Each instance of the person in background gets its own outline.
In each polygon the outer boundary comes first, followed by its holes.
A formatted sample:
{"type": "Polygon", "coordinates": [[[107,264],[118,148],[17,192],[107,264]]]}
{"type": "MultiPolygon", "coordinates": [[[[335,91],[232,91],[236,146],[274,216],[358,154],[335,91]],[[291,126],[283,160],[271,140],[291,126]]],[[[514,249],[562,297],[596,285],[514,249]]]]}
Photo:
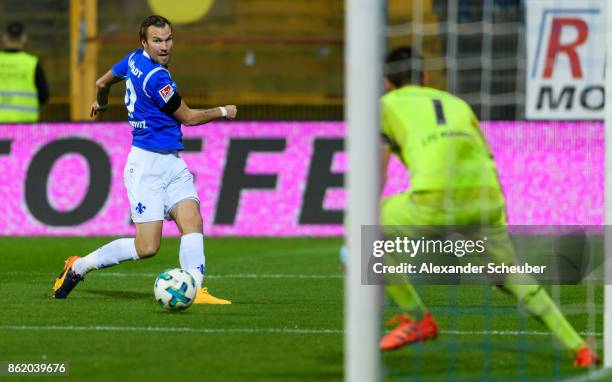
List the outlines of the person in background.
{"type": "Polygon", "coordinates": [[[2,36],[2,42],[4,50],[0,52],[0,123],[35,122],[39,121],[39,114],[40,106],[46,103],[49,97],[49,91],[44,71],[37,57],[29,53],[23,51],[28,39],[24,25],[20,22],[11,22],[2,36]]]}

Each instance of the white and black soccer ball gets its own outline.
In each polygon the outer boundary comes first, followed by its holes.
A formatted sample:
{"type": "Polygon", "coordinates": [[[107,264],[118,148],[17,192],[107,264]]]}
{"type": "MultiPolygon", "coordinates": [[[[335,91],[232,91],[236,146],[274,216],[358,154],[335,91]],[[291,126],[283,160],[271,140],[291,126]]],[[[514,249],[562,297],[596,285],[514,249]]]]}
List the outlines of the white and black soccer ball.
{"type": "Polygon", "coordinates": [[[190,273],[185,270],[178,268],[166,270],[160,273],[155,282],[154,287],[155,300],[166,310],[183,310],[191,306],[195,298],[197,290],[195,279],[190,273]]]}

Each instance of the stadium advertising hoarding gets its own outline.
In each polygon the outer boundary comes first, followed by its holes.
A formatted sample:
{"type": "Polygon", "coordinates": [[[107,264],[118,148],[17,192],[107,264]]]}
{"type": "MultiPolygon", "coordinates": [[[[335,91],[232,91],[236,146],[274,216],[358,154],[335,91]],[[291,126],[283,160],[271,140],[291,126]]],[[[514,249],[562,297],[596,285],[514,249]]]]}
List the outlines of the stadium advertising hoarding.
{"type": "Polygon", "coordinates": [[[527,5],[527,55],[526,84],[527,94],[526,117],[530,119],[551,120],[603,120],[605,99],[604,80],[606,45],[606,0],[564,0],[560,1],[540,0],[528,0],[527,5]]]}
{"type": "MultiPolygon", "coordinates": [[[[206,234],[210,236],[336,236],[344,233],[342,225],[346,194],[343,188],[343,175],[346,170],[346,155],[344,151],[344,124],[333,122],[230,122],[183,129],[186,149],[182,156],[195,177],[203,213],[206,234]]],[[[123,169],[130,146],[130,126],[125,123],[67,123],[28,125],[0,125],[0,194],[4,203],[4,213],[0,225],[0,236],[58,235],[134,235],[134,228],[129,219],[129,205],[123,183],[123,169]]],[[[483,123],[483,129],[494,153],[507,200],[509,223],[514,224],[603,224],[603,124],[596,122],[538,123],[533,122],[483,123]]],[[[396,193],[408,187],[408,177],[398,162],[392,161],[385,194],[396,193]]],[[[164,225],[164,234],[178,235],[178,231],[172,222],[164,225]]]]}

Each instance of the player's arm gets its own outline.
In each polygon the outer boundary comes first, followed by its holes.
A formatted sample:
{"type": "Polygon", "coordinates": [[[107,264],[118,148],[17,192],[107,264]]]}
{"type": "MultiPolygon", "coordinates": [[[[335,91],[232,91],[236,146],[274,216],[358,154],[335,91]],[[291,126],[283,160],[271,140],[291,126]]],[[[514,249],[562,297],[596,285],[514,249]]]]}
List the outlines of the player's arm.
{"type": "Polygon", "coordinates": [[[471,124],[474,129],[475,129],[483,144],[488,153],[490,158],[493,159],[494,157],[489,146],[488,145],[487,140],[480,126],[480,123],[477,117],[473,111],[470,106],[471,118],[471,124]]]}
{"type": "Polygon", "coordinates": [[[381,98],[380,109],[380,156],[381,154],[380,163],[379,184],[380,194],[382,194],[386,183],[387,177],[389,159],[392,152],[392,147],[396,146],[395,142],[392,136],[393,129],[390,120],[390,109],[386,107],[385,103],[381,98]]]}
{"type": "Polygon", "coordinates": [[[173,114],[181,123],[187,126],[194,126],[204,124],[213,120],[224,117],[228,119],[234,119],[237,113],[237,109],[235,105],[225,105],[225,106],[208,109],[191,109],[185,102],[181,100],[180,105],[173,114]]]}
{"type": "Polygon", "coordinates": [[[380,183],[380,193],[382,193],[386,184],[388,168],[389,159],[391,154],[391,149],[389,144],[382,142],[380,150],[381,154],[380,169],[380,175],[379,179],[380,183]]]}
{"type": "Polygon", "coordinates": [[[167,70],[159,70],[150,79],[146,85],[146,91],[158,106],[162,112],[177,119],[183,124],[187,126],[195,126],[204,124],[216,119],[224,117],[228,119],[234,119],[237,113],[237,109],[235,105],[229,105],[208,109],[192,109],[184,102],[178,91],[175,84],[167,70]]]}
{"type": "Polygon", "coordinates": [[[90,117],[93,117],[107,110],[108,106],[108,97],[110,90],[111,86],[123,80],[123,78],[115,76],[115,75],[110,69],[101,77],[96,81],[96,101],[92,104],[90,113],[90,117]]]}

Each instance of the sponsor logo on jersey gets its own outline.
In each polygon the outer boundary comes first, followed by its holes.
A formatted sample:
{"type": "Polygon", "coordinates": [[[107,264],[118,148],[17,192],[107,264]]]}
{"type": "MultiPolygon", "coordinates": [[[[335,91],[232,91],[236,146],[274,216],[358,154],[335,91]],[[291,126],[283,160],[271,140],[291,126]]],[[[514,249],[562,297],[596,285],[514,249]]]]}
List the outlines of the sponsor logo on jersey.
{"type": "Polygon", "coordinates": [[[174,91],[171,85],[172,84],[168,84],[166,85],[158,91],[164,102],[168,102],[168,101],[172,96],[174,93],[174,91]]]}

